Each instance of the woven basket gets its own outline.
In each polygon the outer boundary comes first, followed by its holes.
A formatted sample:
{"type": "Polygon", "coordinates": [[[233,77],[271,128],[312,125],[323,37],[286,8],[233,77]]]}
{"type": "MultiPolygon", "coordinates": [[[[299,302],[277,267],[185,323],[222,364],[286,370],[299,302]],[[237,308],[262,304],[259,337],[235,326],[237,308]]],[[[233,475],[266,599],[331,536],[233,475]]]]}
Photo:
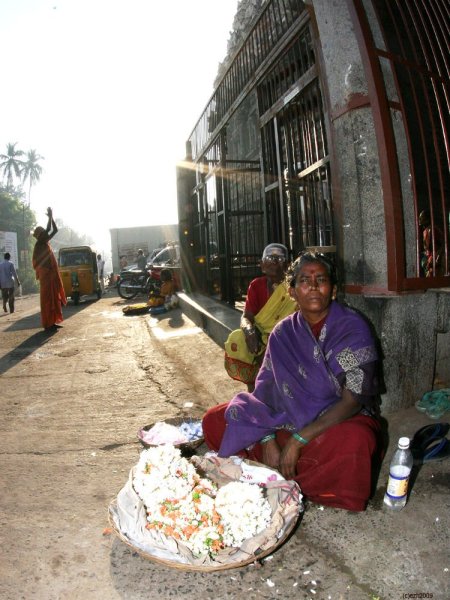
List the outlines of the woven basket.
{"type": "MultiPolygon", "coordinates": [[[[258,549],[251,555],[240,561],[232,561],[225,563],[216,562],[215,564],[202,565],[178,562],[178,555],[173,555],[174,559],[172,560],[155,555],[135,545],[125,534],[121,532],[114,519],[113,514],[117,504],[116,498],[110,503],[108,511],[108,521],[113,531],[118,537],[122,541],[137,553],[147,560],[184,571],[202,571],[207,572],[229,570],[245,566],[260,561],[265,557],[271,554],[284,543],[289,538],[299,521],[303,507],[300,493],[300,498],[298,506],[299,510],[298,514],[285,522],[283,530],[278,531],[278,538],[270,547],[262,549],[258,549]]],[[[255,467],[262,467],[267,471],[268,467],[260,463],[245,459],[244,462],[255,467]]],[[[208,470],[204,473],[208,477],[208,470]]],[[[292,497],[289,505],[292,505],[292,497]]]]}
{"type": "MultiPolygon", "coordinates": [[[[201,445],[204,441],[204,436],[197,439],[189,442],[175,444],[175,447],[179,448],[183,452],[192,452],[201,445]]],[[[190,417],[175,417],[171,418],[164,419],[164,422],[171,425],[177,426],[177,427],[184,423],[187,423],[200,420],[190,417]]],[[[137,436],[142,445],[147,448],[154,447],[154,444],[149,444],[145,442],[137,436]]],[[[152,423],[141,428],[143,431],[147,431],[151,429],[156,423],[152,423]]]]}
{"type": "Polygon", "coordinates": [[[108,515],[108,521],[111,528],[121,541],[131,548],[135,552],[144,558],[153,562],[184,571],[199,571],[208,572],[229,570],[242,567],[256,562],[273,553],[277,548],[283,544],[290,535],[297,524],[298,520],[294,519],[288,526],[278,541],[269,548],[261,552],[257,552],[248,558],[239,562],[233,562],[214,565],[198,565],[182,563],[158,557],[142,550],[133,544],[118,528],[111,514],[111,509],[117,504],[115,499],[109,504],[108,515]]]}

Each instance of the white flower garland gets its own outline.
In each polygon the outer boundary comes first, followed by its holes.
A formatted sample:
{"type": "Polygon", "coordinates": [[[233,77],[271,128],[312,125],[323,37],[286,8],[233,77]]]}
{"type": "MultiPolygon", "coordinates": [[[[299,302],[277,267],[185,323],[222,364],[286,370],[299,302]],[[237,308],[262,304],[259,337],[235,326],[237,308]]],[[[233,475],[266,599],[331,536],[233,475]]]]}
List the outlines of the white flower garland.
{"type": "Polygon", "coordinates": [[[151,447],[142,452],[136,468],[133,483],[134,489],[146,506],[147,514],[147,528],[156,530],[181,541],[197,556],[208,554],[213,555],[226,546],[240,547],[243,541],[263,531],[271,521],[271,508],[260,487],[256,485],[237,481],[229,483],[218,490],[216,485],[208,479],[200,477],[191,463],[181,456],[180,450],[170,445],[151,447]]]}

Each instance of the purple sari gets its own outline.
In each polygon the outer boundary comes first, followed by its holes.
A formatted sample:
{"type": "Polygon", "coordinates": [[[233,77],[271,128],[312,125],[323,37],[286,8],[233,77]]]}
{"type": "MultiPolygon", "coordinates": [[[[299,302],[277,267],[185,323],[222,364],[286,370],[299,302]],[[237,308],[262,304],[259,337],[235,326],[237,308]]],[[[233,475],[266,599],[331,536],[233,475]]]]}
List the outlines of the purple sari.
{"type": "Polygon", "coordinates": [[[314,337],[308,324],[299,311],[285,318],[274,329],[270,336],[263,364],[255,381],[255,389],[252,393],[242,392],[235,396],[226,409],[225,416],[227,425],[218,456],[229,456],[253,444],[277,429],[300,430],[341,399],[344,385],[360,403],[362,408],[372,400],[377,391],[374,371],[377,355],[374,339],[365,320],[353,310],[333,300],[318,339],[314,337]]]}

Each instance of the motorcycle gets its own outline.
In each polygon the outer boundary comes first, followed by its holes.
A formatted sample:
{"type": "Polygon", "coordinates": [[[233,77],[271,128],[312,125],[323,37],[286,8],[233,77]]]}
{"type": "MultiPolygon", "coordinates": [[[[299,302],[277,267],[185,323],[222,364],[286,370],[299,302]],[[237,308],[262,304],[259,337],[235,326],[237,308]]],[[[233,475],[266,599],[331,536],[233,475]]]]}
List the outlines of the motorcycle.
{"type": "Polygon", "coordinates": [[[121,272],[119,278],[117,286],[119,295],[124,299],[132,299],[140,293],[149,296],[151,292],[156,294],[159,292],[160,282],[152,276],[152,272],[147,270],[143,271],[130,269],[121,272]]]}

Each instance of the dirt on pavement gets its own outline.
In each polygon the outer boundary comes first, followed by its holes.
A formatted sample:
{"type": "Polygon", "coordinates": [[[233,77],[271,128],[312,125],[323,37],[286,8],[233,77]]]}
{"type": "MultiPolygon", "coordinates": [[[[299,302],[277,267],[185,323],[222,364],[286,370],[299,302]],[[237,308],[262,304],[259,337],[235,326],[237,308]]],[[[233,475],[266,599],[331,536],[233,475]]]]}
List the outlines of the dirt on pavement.
{"type": "MultiPolygon", "coordinates": [[[[123,300],[110,291],[99,301],[87,301],[65,307],[63,328],[49,335],[40,328],[38,295],[17,298],[15,314],[0,316],[1,424],[0,428],[1,474],[0,503],[1,532],[0,597],[6,600],[31,599],[101,600],[159,598],[299,598],[331,599],[402,598],[402,593],[431,593],[437,599],[450,597],[448,543],[449,520],[448,465],[442,462],[423,469],[407,508],[399,514],[383,512],[381,488],[365,513],[355,514],[311,505],[291,539],[265,561],[235,570],[211,573],[192,572],[169,568],[141,558],[112,534],[107,521],[107,507],[123,485],[142,448],[135,434],[141,426],[172,416],[189,415],[200,417],[208,407],[229,399],[243,387],[225,376],[222,350],[177,309],[156,317],[122,315],[123,300]]],[[[413,409],[393,419],[394,435],[406,433],[407,414],[412,431],[430,421],[413,409]]]]}

